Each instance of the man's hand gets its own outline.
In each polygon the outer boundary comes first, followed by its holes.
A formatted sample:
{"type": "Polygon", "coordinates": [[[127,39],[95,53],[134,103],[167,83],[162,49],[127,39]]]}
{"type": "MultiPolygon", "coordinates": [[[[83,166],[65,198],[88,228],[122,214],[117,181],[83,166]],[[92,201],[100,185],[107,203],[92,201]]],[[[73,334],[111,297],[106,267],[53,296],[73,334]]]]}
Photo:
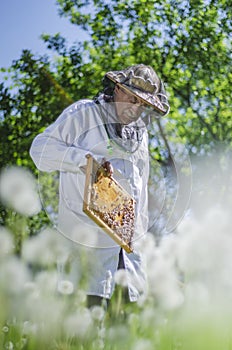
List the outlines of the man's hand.
{"type": "Polygon", "coordinates": [[[106,173],[105,177],[106,176],[111,177],[113,174],[113,167],[109,161],[106,161],[103,157],[103,161],[102,166],[104,169],[106,173]]]}
{"type": "Polygon", "coordinates": [[[110,162],[105,160],[105,158],[103,158],[102,163],[98,170],[97,169],[96,177],[96,181],[98,181],[100,177],[111,177],[113,174],[113,167],[110,162]]]}

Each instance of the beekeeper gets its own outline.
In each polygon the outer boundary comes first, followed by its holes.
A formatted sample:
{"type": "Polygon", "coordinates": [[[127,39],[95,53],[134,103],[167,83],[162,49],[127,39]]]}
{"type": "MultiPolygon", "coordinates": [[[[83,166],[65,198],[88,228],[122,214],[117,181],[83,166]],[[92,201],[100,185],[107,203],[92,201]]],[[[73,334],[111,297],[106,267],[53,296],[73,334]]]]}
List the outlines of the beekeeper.
{"type": "Polygon", "coordinates": [[[136,202],[136,209],[135,231],[132,244],[145,234],[148,228],[148,216],[147,187],[149,172],[149,159],[147,126],[152,118],[163,116],[169,112],[169,107],[163,83],[152,68],[142,64],[132,66],[120,71],[111,71],[106,73],[103,80],[104,89],[94,100],[84,99],[74,103],[63,111],[56,121],[34,139],[30,150],[30,154],[38,169],[43,172],[59,171],[59,199],[58,230],[76,246],[72,272],[76,270],[76,283],[85,276],[85,287],[89,300],[89,304],[99,304],[103,298],[110,299],[114,290],[114,281],[113,277],[118,268],[124,268],[127,274],[128,296],[130,301],[136,301],[145,288],[145,280],[142,265],[142,257],[134,243],[134,250],[131,254],[124,251],[83,212],[83,197],[85,178],[86,155],[90,154],[110,171],[114,170],[114,175],[121,185],[132,195],[136,202]],[[86,259],[80,258],[85,250],[86,259]]]}

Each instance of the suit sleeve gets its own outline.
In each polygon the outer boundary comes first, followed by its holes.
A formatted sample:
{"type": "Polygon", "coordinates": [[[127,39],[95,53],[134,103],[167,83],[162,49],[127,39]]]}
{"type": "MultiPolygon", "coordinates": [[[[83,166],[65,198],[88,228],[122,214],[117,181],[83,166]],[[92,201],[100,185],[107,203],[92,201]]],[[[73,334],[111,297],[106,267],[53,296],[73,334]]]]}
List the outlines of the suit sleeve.
{"type": "Polygon", "coordinates": [[[81,166],[86,164],[86,154],[91,152],[87,149],[78,146],[77,140],[88,129],[91,118],[90,111],[85,116],[86,112],[85,105],[82,103],[76,104],[71,106],[64,111],[57,120],[42,133],[36,136],[30,148],[30,155],[39,170],[49,172],[57,170],[64,172],[79,172],[81,166]]]}

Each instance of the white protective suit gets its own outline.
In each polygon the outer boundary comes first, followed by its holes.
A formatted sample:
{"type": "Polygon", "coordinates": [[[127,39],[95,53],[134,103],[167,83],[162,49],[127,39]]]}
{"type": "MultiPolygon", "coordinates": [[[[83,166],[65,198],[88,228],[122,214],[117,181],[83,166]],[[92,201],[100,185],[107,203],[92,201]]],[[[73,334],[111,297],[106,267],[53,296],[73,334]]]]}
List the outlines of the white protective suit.
{"type": "MultiPolygon", "coordinates": [[[[120,247],[104,232],[92,222],[82,210],[85,175],[81,168],[86,165],[86,154],[90,153],[101,163],[103,158],[111,162],[115,170],[116,168],[121,175],[116,179],[129,191],[136,201],[136,226],[134,238],[135,241],[147,231],[148,222],[147,203],[147,185],[149,169],[148,140],[146,128],[142,122],[143,132],[141,142],[135,145],[137,149],[131,152],[123,147],[120,142],[110,139],[104,124],[108,122],[115,122],[115,106],[111,103],[101,102],[97,104],[91,100],[81,100],[66,108],[56,121],[34,139],[30,150],[30,154],[38,169],[44,172],[60,171],[58,228],[61,233],[72,241],[77,246],[75,260],[75,265],[78,270],[83,262],[80,257],[83,250],[85,250],[87,259],[86,265],[82,267],[83,272],[87,277],[86,294],[110,298],[114,289],[114,282],[112,278],[110,291],[108,287],[107,296],[105,289],[106,276],[113,275],[117,269],[120,247]]],[[[125,268],[128,273],[128,293],[131,301],[136,301],[139,295],[145,287],[145,281],[140,254],[134,244],[134,252],[129,254],[123,251],[125,268]]]]}

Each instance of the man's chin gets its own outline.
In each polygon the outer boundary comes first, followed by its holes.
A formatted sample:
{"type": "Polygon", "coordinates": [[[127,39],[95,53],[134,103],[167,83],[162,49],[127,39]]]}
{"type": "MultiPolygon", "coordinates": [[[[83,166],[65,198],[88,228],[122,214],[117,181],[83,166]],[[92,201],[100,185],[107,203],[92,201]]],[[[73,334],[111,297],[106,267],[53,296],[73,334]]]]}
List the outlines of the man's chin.
{"type": "Polygon", "coordinates": [[[124,114],[122,115],[121,115],[119,119],[121,124],[126,125],[127,125],[133,122],[134,120],[135,122],[135,120],[128,117],[128,115],[124,114]]]}

